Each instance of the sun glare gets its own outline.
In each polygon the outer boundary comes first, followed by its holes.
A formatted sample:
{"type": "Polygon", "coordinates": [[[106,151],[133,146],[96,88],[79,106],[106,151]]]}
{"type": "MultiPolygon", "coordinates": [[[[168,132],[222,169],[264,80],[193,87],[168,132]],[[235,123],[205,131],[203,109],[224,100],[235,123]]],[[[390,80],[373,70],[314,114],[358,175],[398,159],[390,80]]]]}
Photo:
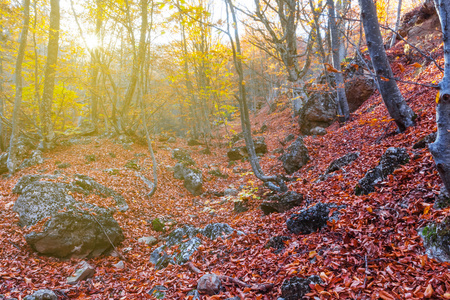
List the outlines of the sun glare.
{"type": "Polygon", "coordinates": [[[99,46],[99,42],[97,37],[95,35],[91,34],[85,36],[86,47],[89,49],[94,49],[98,47],[99,46]]]}

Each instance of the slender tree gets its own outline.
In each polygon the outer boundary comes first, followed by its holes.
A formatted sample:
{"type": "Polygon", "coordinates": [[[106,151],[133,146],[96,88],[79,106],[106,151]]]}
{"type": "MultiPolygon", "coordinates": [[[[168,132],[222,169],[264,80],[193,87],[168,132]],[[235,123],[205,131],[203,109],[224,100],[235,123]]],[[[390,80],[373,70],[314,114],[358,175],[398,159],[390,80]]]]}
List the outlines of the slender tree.
{"type": "Polygon", "coordinates": [[[30,0],[24,0],[23,4],[24,18],[20,36],[19,47],[18,53],[16,61],[14,77],[16,86],[15,87],[15,96],[13,112],[12,123],[12,131],[10,141],[10,145],[8,154],[7,165],[10,174],[13,174],[16,170],[18,165],[17,154],[17,145],[19,126],[18,128],[19,119],[19,113],[22,100],[22,91],[23,87],[22,80],[22,66],[25,54],[26,47],[30,20],[30,0]]]}
{"type": "Polygon", "coordinates": [[[341,66],[340,55],[339,51],[341,47],[341,41],[339,37],[340,35],[338,31],[337,21],[334,3],[334,0],[327,0],[329,19],[329,24],[331,36],[332,58],[333,65],[337,72],[335,73],[336,87],[338,99],[338,104],[340,112],[343,116],[344,120],[348,120],[349,116],[349,108],[345,92],[345,85],[343,75],[341,71],[341,66]]]}
{"type": "Polygon", "coordinates": [[[439,96],[436,110],[437,134],[437,139],[429,147],[436,163],[437,169],[444,184],[447,191],[450,191],[450,2],[443,0],[434,0],[440,19],[443,33],[445,66],[444,76],[439,85],[439,96]]]}
{"type": "Polygon", "coordinates": [[[59,0],[51,0],[50,3],[51,4],[50,19],[49,36],[47,52],[47,59],[44,74],[44,83],[42,99],[41,120],[43,140],[40,148],[47,149],[52,148],[55,136],[53,128],[52,117],[52,106],[55,82],[55,78],[58,54],[59,46],[60,16],[60,4],[59,0]]]}
{"type": "Polygon", "coordinates": [[[364,28],[367,44],[381,95],[390,115],[396,123],[400,131],[404,131],[408,127],[414,125],[415,114],[405,101],[399,89],[395,80],[385,51],[380,29],[377,16],[376,8],[373,0],[359,0],[359,4],[361,9],[361,16],[364,28]]]}
{"type": "Polygon", "coordinates": [[[392,48],[395,44],[397,37],[397,33],[399,28],[400,22],[401,12],[402,4],[402,0],[398,0],[398,4],[396,20],[394,31],[392,38],[390,42],[389,48],[392,48]]]}

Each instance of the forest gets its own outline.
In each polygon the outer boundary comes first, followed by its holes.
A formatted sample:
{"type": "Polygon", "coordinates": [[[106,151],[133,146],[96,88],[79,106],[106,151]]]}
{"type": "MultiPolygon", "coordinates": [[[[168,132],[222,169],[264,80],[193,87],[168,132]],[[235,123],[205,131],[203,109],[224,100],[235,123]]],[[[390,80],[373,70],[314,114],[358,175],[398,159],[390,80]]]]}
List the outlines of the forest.
{"type": "Polygon", "coordinates": [[[115,299],[259,300],[334,299],[450,299],[450,2],[443,0],[216,0],[0,0],[0,300],[115,299]]]}

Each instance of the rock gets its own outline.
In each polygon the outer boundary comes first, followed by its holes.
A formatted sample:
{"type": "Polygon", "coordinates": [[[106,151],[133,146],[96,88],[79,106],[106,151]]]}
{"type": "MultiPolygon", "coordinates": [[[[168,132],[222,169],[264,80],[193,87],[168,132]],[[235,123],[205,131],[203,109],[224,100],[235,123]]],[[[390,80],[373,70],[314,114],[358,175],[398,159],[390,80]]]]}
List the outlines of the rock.
{"type": "Polygon", "coordinates": [[[158,285],[155,285],[148,293],[148,294],[157,299],[165,299],[166,293],[164,292],[168,290],[169,289],[164,286],[158,285]]]}
{"type": "Polygon", "coordinates": [[[437,134],[437,132],[434,132],[424,137],[415,143],[412,148],[414,149],[418,149],[427,147],[427,145],[432,143],[436,140],[437,134]]]}
{"type": "Polygon", "coordinates": [[[298,214],[293,214],[287,221],[287,227],[289,231],[295,234],[309,234],[317,231],[326,226],[329,219],[329,206],[320,202],[315,205],[307,209],[303,210],[298,214]]]}
{"type": "MultiPolygon", "coordinates": [[[[42,156],[42,151],[38,150],[33,150],[31,153],[31,154],[30,158],[24,160],[20,166],[19,168],[22,169],[30,167],[36,165],[41,164],[45,161],[44,160],[42,156]]],[[[1,157],[0,160],[1,162],[1,157]]]]}
{"type": "Polygon", "coordinates": [[[337,112],[337,105],[335,100],[331,94],[319,91],[315,91],[308,96],[308,98],[299,113],[299,117],[298,122],[300,126],[301,132],[306,135],[311,135],[311,129],[316,127],[320,127],[325,128],[332,124],[336,120],[337,112]]]}
{"type": "Polygon", "coordinates": [[[158,232],[164,232],[164,223],[158,218],[156,218],[152,220],[152,226],[153,230],[157,231],[158,232]]]}
{"type": "Polygon", "coordinates": [[[310,134],[312,135],[316,135],[321,136],[328,134],[327,133],[326,129],[325,129],[321,127],[318,126],[310,130],[310,134]]]}
{"type": "MultiPolygon", "coordinates": [[[[236,230],[231,227],[231,226],[225,223],[214,223],[206,225],[202,231],[201,229],[201,233],[205,236],[213,240],[219,237],[224,237],[231,234],[236,230]]],[[[238,231],[236,232],[239,234],[243,234],[242,232],[238,231]]]]}
{"type": "Polygon", "coordinates": [[[173,259],[167,254],[165,250],[166,246],[164,245],[155,249],[152,253],[149,260],[152,264],[154,264],[156,269],[162,269],[168,266],[170,262],[171,263],[174,263],[173,259]]]}
{"type": "Polygon", "coordinates": [[[158,243],[158,239],[156,239],[156,238],[152,236],[147,236],[149,237],[143,237],[138,239],[138,240],[139,243],[143,243],[147,245],[152,246],[158,243]]]}
{"type": "Polygon", "coordinates": [[[117,262],[119,263],[113,264],[113,268],[114,267],[117,269],[124,269],[125,267],[125,263],[122,261],[117,262]]]}
{"type": "Polygon", "coordinates": [[[259,132],[262,133],[266,132],[268,128],[268,126],[264,123],[261,127],[259,132]]]}
{"type": "Polygon", "coordinates": [[[172,150],[172,158],[176,159],[179,162],[183,162],[184,165],[195,165],[195,162],[191,157],[188,151],[184,149],[179,148],[175,148],[177,149],[172,150]]]}
{"type": "Polygon", "coordinates": [[[243,153],[242,152],[242,147],[235,147],[231,149],[227,152],[227,155],[230,161],[240,160],[241,159],[245,157],[243,153]]]}
{"type": "Polygon", "coordinates": [[[139,159],[135,158],[136,159],[132,159],[128,161],[127,162],[124,166],[124,167],[138,171],[139,169],[140,171],[140,167],[138,163],[139,161],[139,159]]]}
{"type": "Polygon", "coordinates": [[[190,291],[187,294],[187,296],[192,296],[192,298],[188,298],[188,299],[193,300],[201,300],[201,296],[198,291],[198,290],[195,289],[190,291]]]}
{"type": "Polygon", "coordinates": [[[228,298],[224,299],[227,300],[241,300],[241,298],[237,296],[236,297],[228,298]]]}
{"type": "Polygon", "coordinates": [[[359,152],[354,152],[345,155],[331,162],[326,171],[325,174],[328,174],[336,171],[340,169],[345,166],[349,165],[351,163],[359,157],[359,152]]]}
{"type": "Polygon", "coordinates": [[[171,143],[175,143],[176,141],[177,140],[173,137],[169,137],[167,141],[167,142],[171,143]]]}
{"type": "Polygon", "coordinates": [[[185,225],[184,227],[178,228],[171,232],[167,238],[166,242],[166,246],[170,248],[171,247],[178,244],[181,244],[183,240],[188,239],[190,239],[196,236],[201,230],[189,225],[185,225]]]}
{"type": "Polygon", "coordinates": [[[281,287],[282,298],[286,300],[296,300],[303,299],[311,290],[309,284],[320,284],[321,280],[319,276],[311,276],[308,278],[293,277],[288,280],[284,280],[281,287]]]}
{"type": "Polygon", "coordinates": [[[359,57],[351,60],[343,72],[345,83],[345,91],[349,108],[350,113],[355,112],[365,101],[369,99],[376,89],[376,85],[372,77],[365,72],[366,67],[366,63],[370,65],[370,62],[363,62],[359,57]]]}
{"type": "Polygon", "coordinates": [[[7,165],[7,163],[8,153],[2,153],[0,156],[0,174],[4,174],[9,172],[7,165]]]}
{"type": "Polygon", "coordinates": [[[229,188],[227,189],[225,189],[223,193],[224,193],[224,196],[237,196],[239,192],[237,189],[229,188]]]}
{"type": "Polygon", "coordinates": [[[108,209],[102,208],[90,204],[75,201],[66,188],[68,184],[46,181],[37,181],[43,178],[57,178],[56,176],[28,175],[21,178],[12,191],[20,194],[14,205],[13,210],[19,214],[19,225],[28,226],[34,225],[45,218],[48,218],[42,231],[30,233],[24,236],[28,244],[35,250],[43,254],[62,258],[77,257],[95,257],[111,249],[111,242],[115,245],[119,244],[124,238],[122,231],[108,209]]]}
{"type": "Polygon", "coordinates": [[[187,167],[180,163],[177,163],[174,167],[174,177],[177,179],[183,179],[185,188],[195,196],[200,195],[202,191],[203,178],[202,175],[201,171],[192,169],[187,167]]]}
{"type": "Polygon", "coordinates": [[[202,242],[200,238],[194,237],[185,242],[182,243],[179,247],[179,252],[174,256],[174,260],[176,264],[183,264],[187,262],[191,256],[198,248],[202,242]]]}
{"type": "Polygon", "coordinates": [[[209,170],[208,173],[209,174],[216,177],[224,178],[224,179],[228,178],[228,175],[223,173],[222,173],[220,169],[211,169],[213,170],[209,170]]]}
{"type": "Polygon", "coordinates": [[[283,162],[283,166],[287,173],[291,174],[297,171],[309,161],[308,149],[306,147],[303,142],[303,137],[298,137],[295,142],[292,143],[287,149],[287,153],[286,153],[279,157],[279,160],[283,162]]]}
{"type": "Polygon", "coordinates": [[[188,146],[195,146],[202,145],[204,144],[200,142],[196,139],[192,139],[194,138],[190,139],[189,139],[187,143],[188,146]]]}
{"type": "Polygon", "coordinates": [[[359,180],[358,184],[355,190],[356,195],[368,194],[374,192],[374,188],[376,184],[381,182],[386,179],[388,175],[393,173],[393,171],[403,164],[407,163],[409,160],[409,156],[406,149],[402,148],[398,148],[390,147],[386,151],[382,156],[378,165],[378,166],[370,170],[366,173],[365,177],[359,180]]]}
{"type": "Polygon", "coordinates": [[[443,209],[449,207],[450,207],[450,195],[445,187],[445,185],[441,185],[439,195],[437,196],[434,204],[434,208],[437,209],[443,209]]]}
{"type": "Polygon", "coordinates": [[[23,298],[23,300],[58,300],[58,298],[56,294],[52,291],[48,289],[42,289],[35,292],[31,295],[29,295],[23,298]]]}
{"type": "Polygon", "coordinates": [[[220,277],[215,274],[211,273],[213,274],[206,274],[204,275],[198,280],[197,289],[200,293],[203,293],[211,296],[219,293],[222,287],[220,277]]]}
{"type": "Polygon", "coordinates": [[[63,169],[71,167],[71,164],[69,163],[59,163],[61,164],[57,164],[57,168],[63,169]]]}
{"type": "Polygon", "coordinates": [[[275,212],[282,213],[295,207],[300,206],[303,202],[303,195],[297,193],[293,191],[289,191],[287,192],[273,195],[268,197],[268,199],[264,200],[261,205],[261,209],[262,209],[265,215],[275,212]]]}
{"type": "Polygon", "coordinates": [[[291,133],[290,135],[289,133],[289,135],[285,137],[284,142],[287,143],[295,139],[295,135],[291,133]]]}
{"type": "Polygon", "coordinates": [[[95,273],[95,267],[91,266],[88,262],[83,261],[79,266],[78,268],[72,276],[67,278],[67,283],[70,284],[74,284],[92,277],[95,273]]]}
{"type": "Polygon", "coordinates": [[[265,246],[265,248],[276,248],[275,253],[278,253],[283,249],[286,247],[285,241],[291,240],[291,238],[287,236],[274,236],[273,238],[272,236],[265,246]]]}
{"type": "Polygon", "coordinates": [[[425,249],[426,247],[426,253],[430,258],[435,259],[440,262],[450,262],[450,217],[446,216],[442,222],[438,223],[431,223],[424,227],[418,229],[418,233],[423,238],[425,249]]]}
{"type": "Polygon", "coordinates": [[[234,212],[237,213],[241,213],[249,210],[248,205],[248,201],[246,200],[241,200],[239,199],[234,201],[234,212]]]}
{"type": "MultiPolygon", "coordinates": [[[[263,137],[258,137],[253,140],[256,154],[258,155],[258,154],[262,155],[267,153],[268,151],[267,146],[265,142],[265,138],[263,137]]],[[[246,148],[245,149],[246,151],[246,148]]]]}

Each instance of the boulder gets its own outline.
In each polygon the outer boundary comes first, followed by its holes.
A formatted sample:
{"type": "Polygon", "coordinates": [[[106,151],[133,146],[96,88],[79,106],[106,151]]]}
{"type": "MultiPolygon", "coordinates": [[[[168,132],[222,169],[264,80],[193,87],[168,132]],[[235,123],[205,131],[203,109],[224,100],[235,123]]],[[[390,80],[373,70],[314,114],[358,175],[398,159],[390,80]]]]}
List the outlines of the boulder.
{"type": "Polygon", "coordinates": [[[325,129],[321,127],[318,126],[310,130],[310,135],[322,136],[327,134],[327,133],[326,129],[325,129]]]}
{"type": "Polygon", "coordinates": [[[407,150],[403,148],[390,147],[386,151],[382,156],[378,165],[378,166],[370,170],[366,173],[365,177],[361,179],[356,187],[355,191],[356,195],[368,194],[375,191],[374,190],[375,185],[381,182],[386,179],[388,175],[393,173],[399,166],[408,162],[409,160],[409,156],[407,150]]]}
{"type": "Polygon", "coordinates": [[[443,209],[449,207],[450,207],[450,195],[447,190],[445,186],[446,185],[441,185],[439,194],[438,195],[436,198],[434,205],[434,208],[437,209],[443,209]]]}
{"type": "Polygon", "coordinates": [[[431,223],[424,227],[417,230],[419,234],[423,239],[425,248],[426,248],[426,253],[429,257],[441,262],[450,262],[450,218],[448,215],[442,222],[438,223],[431,223]]]}
{"type": "Polygon", "coordinates": [[[337,114],[337,107],[335,99],[333,98],[331,94],[318,91],[315,91],[309,95],[307,100],[299,112],[299,117],[298,121],[302,134],[311,135],[311,129],[318,127],[325,128],[329,126],[336,120],[337,114]]]}
{"type": "Polygon", "coordinates": [[[174,178],[184,180],[184,187],[195,196],[201,195],[203,182],[202,171],[193,169],[187,167],[181,163],[177,163],[174,167],[174,178]]]}
{"type": "Polygon", "coordinates": [[[227,155],[230,161],[240,160],[241,159],[245,157],[245,156],[242,152],[242,147],[232,147],[227,153],[227,155]]]}
{"type": "Polygon", "coordinates": [[[81,262],[78,268],[74,273],[73,275],[67,278],[67,283],[70,284],[76,284],[81,281],[85,280],[92,277],[95,273],[95,267],[92,266],[88,263],[84,261],[82,262],[81,262]]]}
{"type": "Polygon", "coordinates": [[[281,250],[285,248],[286,245],[285,242],[291,240],[291,238],[287,236],[273,236],[275,237],[271,237],[265,246],[265,248],[272,248],[276,249],[275,252],[276,253],[280,252],[281,250]]]}
{"type": "Polygon", "coordinates": [[[178,249],[178,250],[174,257],[174,262],[177,264],[185,264],[198,248],[202,242],[198,237],[193,237],[187,241],[182,243],[178,249]]]}
{"type": "Polygon", "coordinates": [[[415,149],[419,149],[427,147],[427,145],[432,143],[436,140],[437,136],[437,132],[433,132],[424,137],[415,143],[412,148],[415,149]]]}
{"type": "Polygon", "coordinates": [[[366,67],[366,64],[371,65],[370,61],[363,62],[358,56],[349,62],[343,72],[345,83],[345,89],[347,101],[349,106],[349,110],[351,113],[356,111],[365,101],[369,99],[372,94],[376,91],[376,86],[375,82],[369,73],[365,71],[366,67]]]}
{"type": "Polygon", "coordinates": [[[152,246],[158,243],[158,239],[152,236],[148,236],[146,237],[142,237],[138,239],[138,242],[141,243],[151,246],[152,246]]]}
{"type": "Polygon", "coordinates": [[[191,157],[188,151],[184,149],[179,148],[175,148],[177,149],[172,150],[172,158],[176,159],[179,162],[183,162],[184,165],[195,165],[195,162],[191,157]]]}
{"type": "MultiPolygon", "coordinates": [[[[76,257],[78,258],[98,256],[112,249],[111,243],[118,245],[124,238],[121,228],[112,216],[110,210],[86,203],[75,201],[72,196],[68,194],[68,184],[48,181],[37,181],[46,176],[34,175],[29,175],[21,178],[12,191],[20,194],[12,209],[19,214],[19,224],[23,226],[32,226],[43,220],[47,219],[42,230],[37,232],[33,231],[25,235],[25,239],[32,248],[41,254],[64,258],[76,257]]],[[[55,176],[47,176],[54,178],[55,176]]]]}
{"type": "Polygon", "coordinates": [[[288,191],[288,192],[277,194],[270,196],[262,202],[261,207],[265,215],[275,212],[282,213],[293,208],[302,204],[304,199],[302,194],[298,194],[293,191],[288,191]]]}
{"type": "Polygon", "coordinates": [[[204,144],[200,142],[196,139],[192,138],[188,140],[187,143],[188,146],[195,146],[202,145],[204,144]]]}
{"type": "MultiPolygon", "coordinates": [[[[219,237],[225,237],[231,234],[236,230],[231,227],[231,226],[225,223],[211,223],[213,224],[209,224],[206,226],[200,231],[202,234],[210,239],[214,240],[218,238],[219,237]]],[[[240,231],[237,231],[238,234],[244,234],[240,231]]]]}
{"type": "Polygon", "coordinates": [[[221,282],[221,281],[218,275],[212,273],[210,274],[206,274],[204,275],[198,280],[197,289],[200,293],[206,294],[210,296],[214,295],[219,293],[222,287],[221,282]]]}
{"type": "Polygon", "coordinates": [[[237,199],[235,200],[234,201],[234,212],[237,213],[241,213],[249,210],[248,204],[248,200],[244,199],[245,200],[237,199]]]}
{"type": "MultiPolygon", "coordinates": [[[[265,138],[263,137],[258,137],[253,140],[256,154],[258,155],[262,155],[267,153],[268,151],[267,146],[265,142],[265,138]]],[[[246,151],[246,146],[245,149],[246,151]]]]}
{"type": "Polygon", "coordinates": [[[48,289],[42,289],[35,292],[31,295],[29,295],[23,298],[23,300],[58,300],[58,298],[56,294],[52,291],[48,289]]]}
{"type": "Polygon", "coordinates": [[[287,221],[287,227],[289,231],[295,234],[309,234],[317,231],[326,226],[329,219],[329,206],[320,202],[313,206],[304,210],[297,214],[293,214],[287,221]]]}
{"type": "Polygon", "coordinates": [[[167,290],[168,292],[168,288],[164,286],[160,285],[157,285],[153,287],[148,293],[152,298],[159,299],[165,299],[166,293],[167,290]]]}
{"type": "Polygon", "coordinates": [[[0,156],[0,174],[4,174],[9,172],[7,165],[7,163],[8,153],[2,153],[0,156]]]}
{"type": "Polygon", "coordinates": [[[341,169],[343,167],[348,165],[358,158],[359,156],[359,152],[352,152],[354,153],[349,153],[331,162],[326,171],[325,174],[328,174],[336,171],[341,169]]]}
{"type": "Polygon", "coordinates": [[[302,137],[299,137],[287,148],[287,152],[279,157],[278,159],[283,162],[283,166],[287,173],[290,174],[294,173],[307,163],[309,160],[308,150],[304,144],[302,137]]]}
{"type": "Polygon", "coordinates": [[[22,169],[30,167],[36,165],[41,164],[45,161],[44,160],[42,156],[42,151],[38,150],[33,150],[30,157],[24,160],[21,164],[19,168],[22,169]]]}
{"type": "Polygon", "coordinates": [[[293,277],[287,280],[284,280],[281,287],[281,295],[283,299],[288,300],[297,300],[302,299],[311,291],[310,284],[320,284],[321,280],[319,276],[315,275],[307,278],[293,277]]]}

